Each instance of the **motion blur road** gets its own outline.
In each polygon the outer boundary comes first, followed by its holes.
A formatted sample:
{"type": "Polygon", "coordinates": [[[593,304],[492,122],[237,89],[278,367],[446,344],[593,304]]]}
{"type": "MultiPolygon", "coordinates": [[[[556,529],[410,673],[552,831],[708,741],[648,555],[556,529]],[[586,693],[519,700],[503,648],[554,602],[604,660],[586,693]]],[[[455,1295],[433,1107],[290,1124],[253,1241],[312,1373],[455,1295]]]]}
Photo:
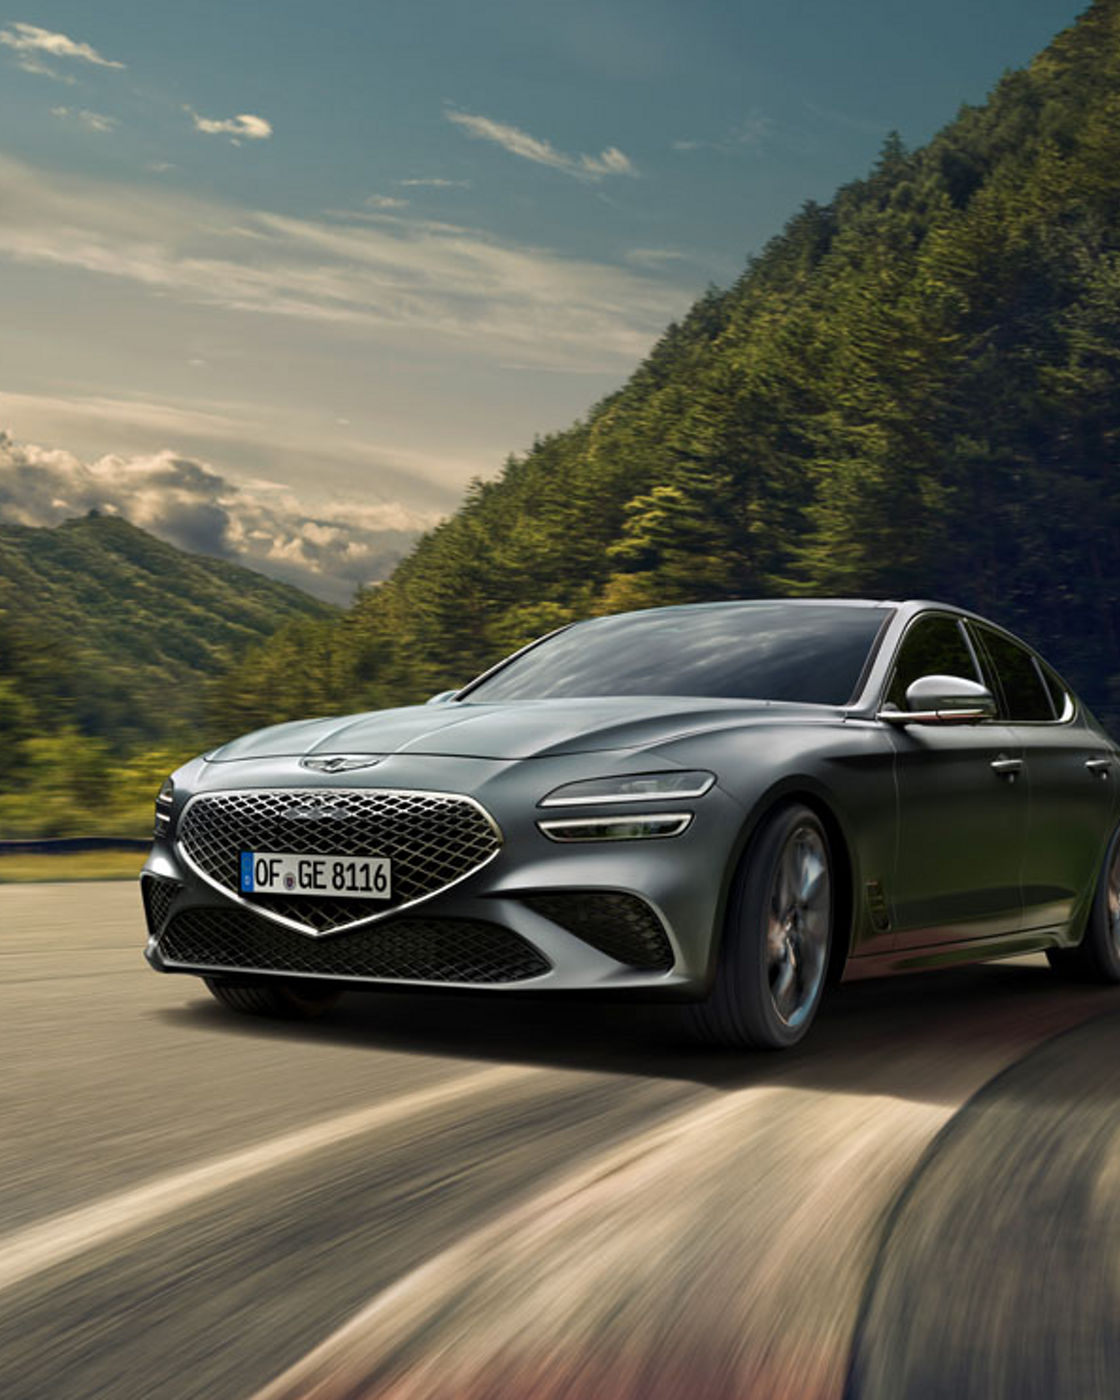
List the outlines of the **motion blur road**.
{"type": "Polygon", "coordinates": [[[156,976],[144,967],[138,890],[129,884],[1,886],[0,1393],[7,1400],[147,1399],[506,1400],[821,1397],[1115,1397],[1120,1380],[1120,992],[1062,984],[1036,959],[838,989],[806,1045],[784,1056],[715,1055],[688,1043],[671,1008],[513,1000],[500,996],[351,995],[325,1022],[289,1028],[225,1014],[193,979],[156,976]]]}

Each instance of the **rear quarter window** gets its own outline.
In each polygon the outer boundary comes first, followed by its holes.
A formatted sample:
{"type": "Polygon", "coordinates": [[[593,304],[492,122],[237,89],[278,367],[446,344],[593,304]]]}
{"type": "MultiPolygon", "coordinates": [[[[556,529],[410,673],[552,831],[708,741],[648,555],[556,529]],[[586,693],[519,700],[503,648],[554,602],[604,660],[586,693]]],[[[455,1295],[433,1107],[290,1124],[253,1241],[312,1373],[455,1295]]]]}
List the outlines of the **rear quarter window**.
{"type": "Polygon", "coordinates": [[[1072,710],[1073,698],[1064,684],[1056,674],[1043,662],[1039,667],[1044,682],[1048,689],[1056,717],[1060,719],[1066,716],[1067,712],[1072,710]]]}

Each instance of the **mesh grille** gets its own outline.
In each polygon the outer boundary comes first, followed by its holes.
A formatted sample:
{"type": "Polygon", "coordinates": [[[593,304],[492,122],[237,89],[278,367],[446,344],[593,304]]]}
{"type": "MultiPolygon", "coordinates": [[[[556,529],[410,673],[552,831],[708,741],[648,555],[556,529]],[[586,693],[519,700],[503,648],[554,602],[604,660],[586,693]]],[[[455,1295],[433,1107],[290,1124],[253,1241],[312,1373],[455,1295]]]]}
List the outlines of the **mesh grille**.
{"type": "Polygon", "coordinates": [[[166,921],[171,905],[182,888],[181,884],[175,881],[156,876],[146,875],[141,878],[141,890],[149,933],[156,937],[166,921]]]}
{"type": "Polygon", "coordinates": [[[166,962],[193,968],[275,972],[309,976],[466,983],[502,983],[529,979],[546,973],[551,965],[534,947],[511,931],[488,922],[470,920],[396,919],[317,941],[239,910],[194,908],[177,915],[160,942],[160,953],[166,962]]]}
{"type": "Polygon", "coordinates": [[[365,901],[333,897],[243,896],[252,904],[292,920],[317,933],[337,930],[439,891],[482,866],[501,846],[500,836],[482,808],[467,799],[445,794],[323,788],[220,793],[195,798],[180,821],[179,842],[186,855],[210,878],[235,893],[239,888],[239,856],[242,851],[341,856],[382,856],[392,859],[392,899],[385,901],[365,901]]]}
{"type": "Polygon", "coordinates": [[[642,970],[669,970],[674,964],[673,954],[660,918],[646,902],[637,896],[620,892],[588,890],[551,892],[525,897],[520,901],[535,912],[563,927],[585,942],[618,961],[642,970]]]}

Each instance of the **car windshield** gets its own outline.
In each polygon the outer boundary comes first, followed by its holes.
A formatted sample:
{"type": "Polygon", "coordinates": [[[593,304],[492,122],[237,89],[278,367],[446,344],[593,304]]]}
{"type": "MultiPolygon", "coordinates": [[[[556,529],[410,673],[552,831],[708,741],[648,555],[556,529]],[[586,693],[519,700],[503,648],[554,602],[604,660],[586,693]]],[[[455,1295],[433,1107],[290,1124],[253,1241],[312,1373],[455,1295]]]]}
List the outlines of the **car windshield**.
{"type": "Polygon", "coordinates": [[[467,691],[463,698],[471,702],[646,695],[768,700],[840,705],[850,700],[889,610],[862,605],[789,603],[785,602],[661,609],[591,620],[549,637],[467,691]]]}

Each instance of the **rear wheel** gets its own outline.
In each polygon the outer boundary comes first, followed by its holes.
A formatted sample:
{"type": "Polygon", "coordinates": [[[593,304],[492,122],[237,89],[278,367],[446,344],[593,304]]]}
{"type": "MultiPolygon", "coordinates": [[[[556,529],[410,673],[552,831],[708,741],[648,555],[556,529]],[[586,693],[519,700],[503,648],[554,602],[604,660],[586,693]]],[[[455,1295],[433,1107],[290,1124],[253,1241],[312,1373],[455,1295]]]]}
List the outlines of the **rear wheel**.
{"type": "Polygon", "coordinates": [[[1105,858],[1081,943],[1074,948],[1048,950],[1047,956],[1051,966],[1064,975],[1079,979],[1110,984],[1120,983],[1120,829],[1111,841],[1105,858]]]}
{"type": "Polygon", "coordinates": [[[206,977],[206,986],[215,999],[225,1007],[243,1014],[290,1020],[306,1020],[319,1016],[335,1004],[342,994],[340,989],[329,984],[304,981],[267,980],[236,982],[206,977]]]}
{"type": "Polygon", "coordinates": [[[755,837],[734,879],[715,984],[707,1000],[692,1009],[696,1026],[707,1039],[730,1047],[786,1048],[798,1042],[808,1030],[819,1006],[828,966],[834,917],[831,855],[827,833],[814,811],[801,804],[783,807],[770,816],[755,837]]]}

